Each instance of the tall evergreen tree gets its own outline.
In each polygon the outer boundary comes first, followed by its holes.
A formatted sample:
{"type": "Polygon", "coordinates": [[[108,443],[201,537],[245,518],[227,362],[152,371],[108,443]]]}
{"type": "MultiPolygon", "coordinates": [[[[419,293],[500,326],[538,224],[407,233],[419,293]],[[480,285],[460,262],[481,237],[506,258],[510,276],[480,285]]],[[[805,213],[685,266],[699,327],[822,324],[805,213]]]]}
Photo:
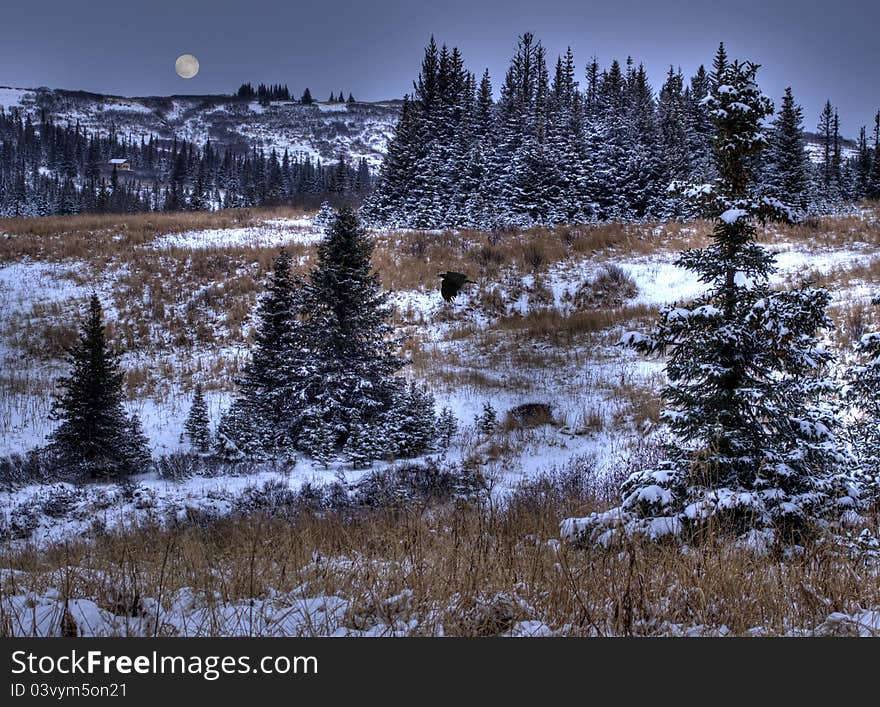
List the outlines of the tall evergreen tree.
{"type": "Polygon", "coordinates": [[[387,322],[389,311],[386,294],[381,290],[380,281],[371,264],[373,243],[351,209],[343,207],[327,230],[325,238],[318,246],[317,265],[311,274],[308,318],[314,341],[312,348],[315,368],[308,378],[303,415],[308,435],[318,435],[325,441],[328,428],[334,432],[334,448],[343,448],[349,433],[351,421],[356,414],[360,424],[371,425],[393,404],[400,382],[394,375],[404,364],[395,352],[396,344],[391,337],[393,332],[387,322]]]}
{"type": "Polygon", "coordinates": [[[880,199],[880,110],[875,116],[874,139],[874,144],[870,171],[867,186],[866,194],[868,198],[875,199],[880,199]]]}
{"type": "Polygon", "coordinates": [[[785,91],[780,110],[775,119],[769,138],[769,145],[764,182],[768,193],[793,207],[802,210],[807,209],[810,172],[810,166],[806,155],[802,124],[803,117],[801,107],[795,103],[789,86],[785,91]]]}
{"type": "Polygon", "coordinates": [[[727,53],[723,42],[720,43],[714,58],[712,71],[709,76],[710,90],[714,92],[718,89],[722,82],[724,74],[729,64],[727,53]]]}
{"type": "Polygon", "coordinates": [[[716,127],[714,145],[719,178],[711,195],[698,190],[716,216],[711,246],[682,254],[678,264],[695,272],[711,289],[693,303],[665,308],[651,335],[631,334],[623,339],[642,353],[666,353],[669,384],[663,394],[668,407],[663,416],[676,438],[666,449],[666,460],[657,467],[638,472],[624,482],[620,509],[565,523],[565,532],[606,542],[618,532],[644,534],[651,537],[716,528],[746,535],[757,530],[762,541],[800,541],[818,523],[837,520],[844,510],[858,507],[858,496],[839,465],[845,454],[835,437],[836,419],[823,397],[831,387],[822,374],[832,355],[818,343],[818,331],[831,325],[825,313],[830,293],[806,287],[788,292],[773,291],[768,281],[774,258],[755,242],[754,220],[781,213],[779,202],[756,198],[753,166],[766,141],[761,124],[773,107],[755,83],[757,65],[732,62],[722,72],[707,105],[716,127]]]}
{"type": "Polygon", "coordinates": [[[825,105],[821,114],[817,128],[822,148],[822,158],[820,163],[818,191],[827,204],[834,200],[837,196],[837,189],[835,161],[835,138],[836,130],[835,111],[829,99],[825,105]]]}
{"type": "Polygon", "coordinates": [[[149,459],[149,453],[136,416],[129,417],[124,410],[123,377],[118,354],[112,351],[106,341],[101,304],[96,294],[92,294],[86,315],[81,325],[79,340],[69,351],[70,373],[59,381],[61,389],[55,399],[51,417],[60,423],[49,437],[49,450],[64,474],[76,478],[106,479],[143,471],[149,459]]]}
{"type": "Polygon", "coordinates": [[[250,360],[238,382],[240,397],[225,415],[218,428],[218,440],[225,453],[233,451],[250,455],[289,453],[295,448],[301,429],[301,411],[305,396],[304,385],[314,367],[305,329],[307,325],[303,320],[307,304],[307,293],[301,279],[292,273],[290,254],[283,249],[277,258],[265,293],[259,302],[256,313],[256,332],[250,360]]]}

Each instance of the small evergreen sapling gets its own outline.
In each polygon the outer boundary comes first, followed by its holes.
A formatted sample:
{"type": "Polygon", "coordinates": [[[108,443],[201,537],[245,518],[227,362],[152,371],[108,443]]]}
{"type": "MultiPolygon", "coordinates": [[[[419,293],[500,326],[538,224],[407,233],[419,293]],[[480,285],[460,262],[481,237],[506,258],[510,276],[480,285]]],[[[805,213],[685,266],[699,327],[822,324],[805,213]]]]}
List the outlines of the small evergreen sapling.
{"type": "Polygon", "coordinates": [[[442,410],[438,418],[437,428],[438,436],[438,441],[442,449],[449,449],[458,430],[458,421],[451,409],[445,406],[442,410]]]}
{"type": "Polygon", "coordinates": [[[389,441],[389,452],[396,458],[405,458],[417,456],[430,450],[436,440],[437,433],[434,397],[413,382],[407,387],[401,386],[395,404],[386,417],[384,428],[389,441]]]}
{"type": "Polygon", "coordinates": [[[200,454],[209,453],[211,446],[211,441],[210,423],[207,405],[204,398],[201,384],[196,384],[192,404],[184,426],[184,433],[193,449],[200,454]]]}
{"type": "Polygon", "coordinates": [[[481,434],[488,436],[495,432],[497,425],[497,412],[490,402],[486,401],[483,405],[483,411],[476,419],[477,428],[481,434]]]}

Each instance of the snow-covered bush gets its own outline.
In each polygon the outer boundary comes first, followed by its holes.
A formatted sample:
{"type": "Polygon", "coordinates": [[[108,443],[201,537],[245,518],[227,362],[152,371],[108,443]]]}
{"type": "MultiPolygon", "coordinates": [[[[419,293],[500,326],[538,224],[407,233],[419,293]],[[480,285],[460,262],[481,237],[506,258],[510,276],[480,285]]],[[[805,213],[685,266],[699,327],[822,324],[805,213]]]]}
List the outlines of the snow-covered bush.
{"type": "Polygon", "coordinates": [[[241,475],[242,471],[237,463],[218,457],[211,457],[201,454],[178,451],[159,456],[155,464],[158,474],[164,479],[175,481],[181,481],[194,477],[211,477],[221,475],[241,475]]]}
{"type": "Polygon", "coordinates": [[[17,539],[28,539],[40,524],[39,509],[29,502],[25,501],[17,504],[0,518],[0,539],[4,540],[17,539]]]}
{"type": "Polygon", "coordinates": [[[295,511],[299,503],[298,495],[289,485],[280,480],[273,479],[265,482],[259,486],[249,486],[239,495],[234,500],[232,506],[233,513],[241,515],[249,515],[257,513],[273,517],[290,517],[295,511]]]}
{"type": "Polygon", "coordinates": [[[485,489],[485,483],[479,471],[466,465],[462,466],[431,458],[423,463],[400,464],[371,473],[356,485],[352,495],[353,506],[383,507],[416,500],[421,501],[443,501],[455,498],[477,498],[485,489]]]}
{"type": "Polygon", "coordinates": [[[40,496],[40,510],[46,515],[52,518],[63,518],[69,515],[80,501],[82,495],[70,486],[63,484],[56,484],[48,487],[42,490],[40,496]]]}

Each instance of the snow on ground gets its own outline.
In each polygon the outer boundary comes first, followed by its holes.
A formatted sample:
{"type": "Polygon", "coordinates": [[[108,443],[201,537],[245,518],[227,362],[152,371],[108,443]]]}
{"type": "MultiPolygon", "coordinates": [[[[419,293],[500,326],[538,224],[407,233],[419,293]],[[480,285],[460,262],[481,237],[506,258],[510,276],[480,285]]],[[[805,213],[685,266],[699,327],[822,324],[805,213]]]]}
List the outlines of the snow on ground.
{"type": "Polygon", "coordinates": [[[85,273],[85,266],[77,263],[51,263],[23,261],[0,267],[0,317],[8,323],[11,316],[18,316],[31,310],[34,305],[62,302],[73,297],[78,298],[87,296],[89,290],[75,281],[77,273],[85,273]]]}
{"type": "MultiPolygon", "coordinates": [[[[474,340],[458,340],[447,335],[457,326],[468,323],[477,331],[491,329],[493,317],[475,306],[480,285],[451,305],[444,304],[435,288],[392,292],[390,301],[426,347],[435,347],[435,360],[442,362],[444,350],[456,354],[459,363],[451,364],[426,381],[436,397],[437,410],[449,405],[460,422],[461,438],[447,454],[452,462],[476,451],[501,493],[524,479],[574,462],[600,475],[652,432],[622,423],[632,413],[621,398],[621,388],[658,390],[663,378],[662,362],[642,359],[630,351],[604,344],[578,349],[555,350],[543,341],[521,344],[507,355],[496,349],[490,370],[484,365],[485,355],[474,340]],[[491,451],[492,441],[475,439],[474,420],[489,400],[501,418],[515,405],[532,402],[552,404],[555,424],[504,434],[508,451],[499,456],[491,451]],[[524,365],[516,357],[523,347],[534,349],[536,364],[524,365]],[[464,382],[446,383],[460,373],[464,382]],[[554,363],[541,368],[542,356],[554,363]]],[[[651,255],[561,262],[539,277],[552,295],[551,302],[535,305],[525,293],[508,303],[508,315],[527,315],[533,306],[548,306],[571,312],[573,294],[611,261],[620,266],[636,282],[637,294],[627,304],[660,305],[694,298],[706,290],[693,274],[673,264],[677,254],[661,249],[651,255]]],[[[74,262],[58,264],[25,261],[0,267],[0,320],[9,323],[28,315],[36,304],[48,305],[86,298],[88,291],[77,276],[85,266],[74,262]]],[[[309,218],[268,220],[258,226],[194,231],[160,236],[146,247],[159,250],[316,244],[324,234],[309,218]]],[[[778,256],[774,283],[863,264],[880,256],[880,248],[854,242],[838,250],[777,242],[771,248],[778,256]]],[[[52,425],[47,420],[48,403],[8,395],[0,397],[0,453],[21,452],[43,442],[52,425]]],[[[189,391],[173,391],[159,399],[144,399],[130,405],[139,413],[156,457],[181,450],[180,431],[190,404],[189,391]]],[[[259,475],[242,480],[231,477],[175,483],[150,476],[137,481],[156,493],[160,508],[172,509],[216,496],[221,491],[236,491],[266,478],[259,475]]],[[[328,483],[340,474],[350,480],[361,475],[339,464],[326,471],[301,458],[283,480],[294,489],[306,483],[328,483]]],[[[207,394],[213,427],[229,402],[229,392],[207,394]]],[[[855,282],[834,293],[837,299],[868,296],[868,284],[855,282]]],[[[56,538],[55,532],[82,532],[82,525],[64,525],[60,531],[50,521],[41,538],[56,538]]],[[[0,511],[9,512],[21,499],[16,494],[0,501],[0,511]]],[[[517,275],[526,291],[536,285],[535,275],[517,275]]],[[[112,316],[112,300],[101,288],[98,293],[112,316]]],[[[42,370],[48,388],[59,371],[42,370]]]]}
{"type": "Polygon", "coordinates": [[[273,219],[260,226],[224,229],[210,229],[163,235],[153,241],[153,247],[158,250],[175,248],[194,249],[203,249],[233,247],[249,247],[260,248],[293,244],[304,245],[313,245],[320,241],[323,236],[323,231],[313,226],[311,218],[299,219],[273,219]]]}
{"type": "MultiPolygon", "coordinates": [[[[185,637],[225,636],[230,637],[360,636],[369,637],[424,635],[427,625],[437,637],[455,633],[457,628],[469,620],[478,622],[482,611],[487,615],[496,607],[508,607],[517,618],[499,635],[511,637],[548,636],[581,633],[566,625],[554,629],[534,617],[539,612],[517,595],[499,594],[465,613],[455,605],[418,605],[413,590],[407,587],[390,597],[316,593],[306,582],[290,591],[269,590],[264,596],[224,601],[197,588],[183,587],[164,597],[161,603],[154,597],[140,597],[131,606],[113,593],[65,601],[57,588],[35,591],[27,589],[29,575],[21,570],[5,569],[0,570],[0,582],[14,588],[0,597],[0,608],[8,634],[14,636],[58,637],[74,633],[82,637],[180,636],[185,637]]],[[[783,635],[790,636],[880,637],[880,607],[847,612],[832,612],[816,626],[791,626],[783,635]]],[[[330,557],[316,559],[301,570],[307,574],[351,571],[359,566],[371,573],[383,570],[382,562],[363,558],[330,557]]],[[[726,625],[691,625],[662,622],[647,633],[657,636],[727,636],[732,633],[726,625]]],[[[76,576],[88,577],[93,582],[110,585],[112,580],[102,569],[71,567],[55,571],[58,587],[76,576]]],[[[747,635],[758,636],[776,632],[756,625],[743,632],[747,635]]]]}
{"type": "Polygon", "coordinates": [[[131,100],[123,99],[105,102],[104,107],[105,110],[116,111],[122,111],[131,113],[148,114],[154,114],[154,110],[140,103],[131,100]]]}
{"type": "Polygon", "coordinates": [[[349,107],[344,103],[318,103],[317,105],[318,109],[322,112],[347,112],[349,107]]]}

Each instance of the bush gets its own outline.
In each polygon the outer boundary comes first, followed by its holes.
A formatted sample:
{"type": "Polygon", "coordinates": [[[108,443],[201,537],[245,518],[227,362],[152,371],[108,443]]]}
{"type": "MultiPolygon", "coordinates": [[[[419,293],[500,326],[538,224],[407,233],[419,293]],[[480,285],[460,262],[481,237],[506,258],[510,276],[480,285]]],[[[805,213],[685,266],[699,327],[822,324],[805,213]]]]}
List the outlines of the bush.
{"type": "Polygon", "coordinates": [[[220,475],[241,475],[240,464],[232,464],[216,458],[206,457],[202,455],[185,452],[174,452],[163,456],[157,460],[156,467],[159,474],[162,478],[174,481],[181,481],[196,476],[212,477],[220,475]]]}
{"type": "Polygon", "coordinates": [[[613,263],[607,263],[594,278],[582,284],[575,295],[575,305],[578,309],[620,307],[627,300],[637,296],[638,290],[635,280],[619,266],[613,263]]]}
{"type": "Polygon", "coordinates": [[[18,503],[0,522],[0,539],[4,540],[29,539],[39,524],[39,516],[36,509],[32,503],[18,503]]]}
{"type": "Polygon", "coordinates": [[[232,510],[234,514],[243,515],[248,515],[256,513],[274,517],[292,517],[299,506],[299,495],[284,482],[276,478],[265,482],[260,486],[249,486],[233,501],[232,510]]]}
{"type": "Polygon", "coordinates": [[[45,483],[55,481],[74,481],[76,476],[45,448],[35,448],[24,454],[13,454],[0,459],[0,483],[10,488],[33,483],[45,483]]]}
{"type": "Polygon", "coordinates": [[[373,508],[396,505],[403,502],[420,501],[445,501],[455,499],[477,499],[487,487],[485,481],[476,467],[448,464],[432,457],[424,463],[412,463],[399,465],[373,472],[356,486],[352,500],[354,505],[373,508]]]}
{"type": "Polygon", "coordinates": [[[528,429],[544,425],[550,425],[555,424],[551,405],[544,403],[525,403],[512,408],[506,413],[505,420],[505,428],[510,429],[526,428],[528,429]]]}
{"type": "Polygon", "coordinates": [[[512,511],[531,513],[543,513],[549,510],[558,514],[563,514],[584,505],[596,505],[606,501],[608,496],[616,497],[617,485],[613,484],[606,490],[605,485],[598,481],[594,460],[587,457],[576,457],[562,466],[523,481],[512,491],[507,500],[508,506],[512,511]]]}
{"type": "Polygon", "coordinates": [[[81,499],[81,494],[69,487],[62,485],[58,485],[49,487],[43,491],[41,509],[44,514],[52,518],[62,518],[68,516],[81,499]]]}

